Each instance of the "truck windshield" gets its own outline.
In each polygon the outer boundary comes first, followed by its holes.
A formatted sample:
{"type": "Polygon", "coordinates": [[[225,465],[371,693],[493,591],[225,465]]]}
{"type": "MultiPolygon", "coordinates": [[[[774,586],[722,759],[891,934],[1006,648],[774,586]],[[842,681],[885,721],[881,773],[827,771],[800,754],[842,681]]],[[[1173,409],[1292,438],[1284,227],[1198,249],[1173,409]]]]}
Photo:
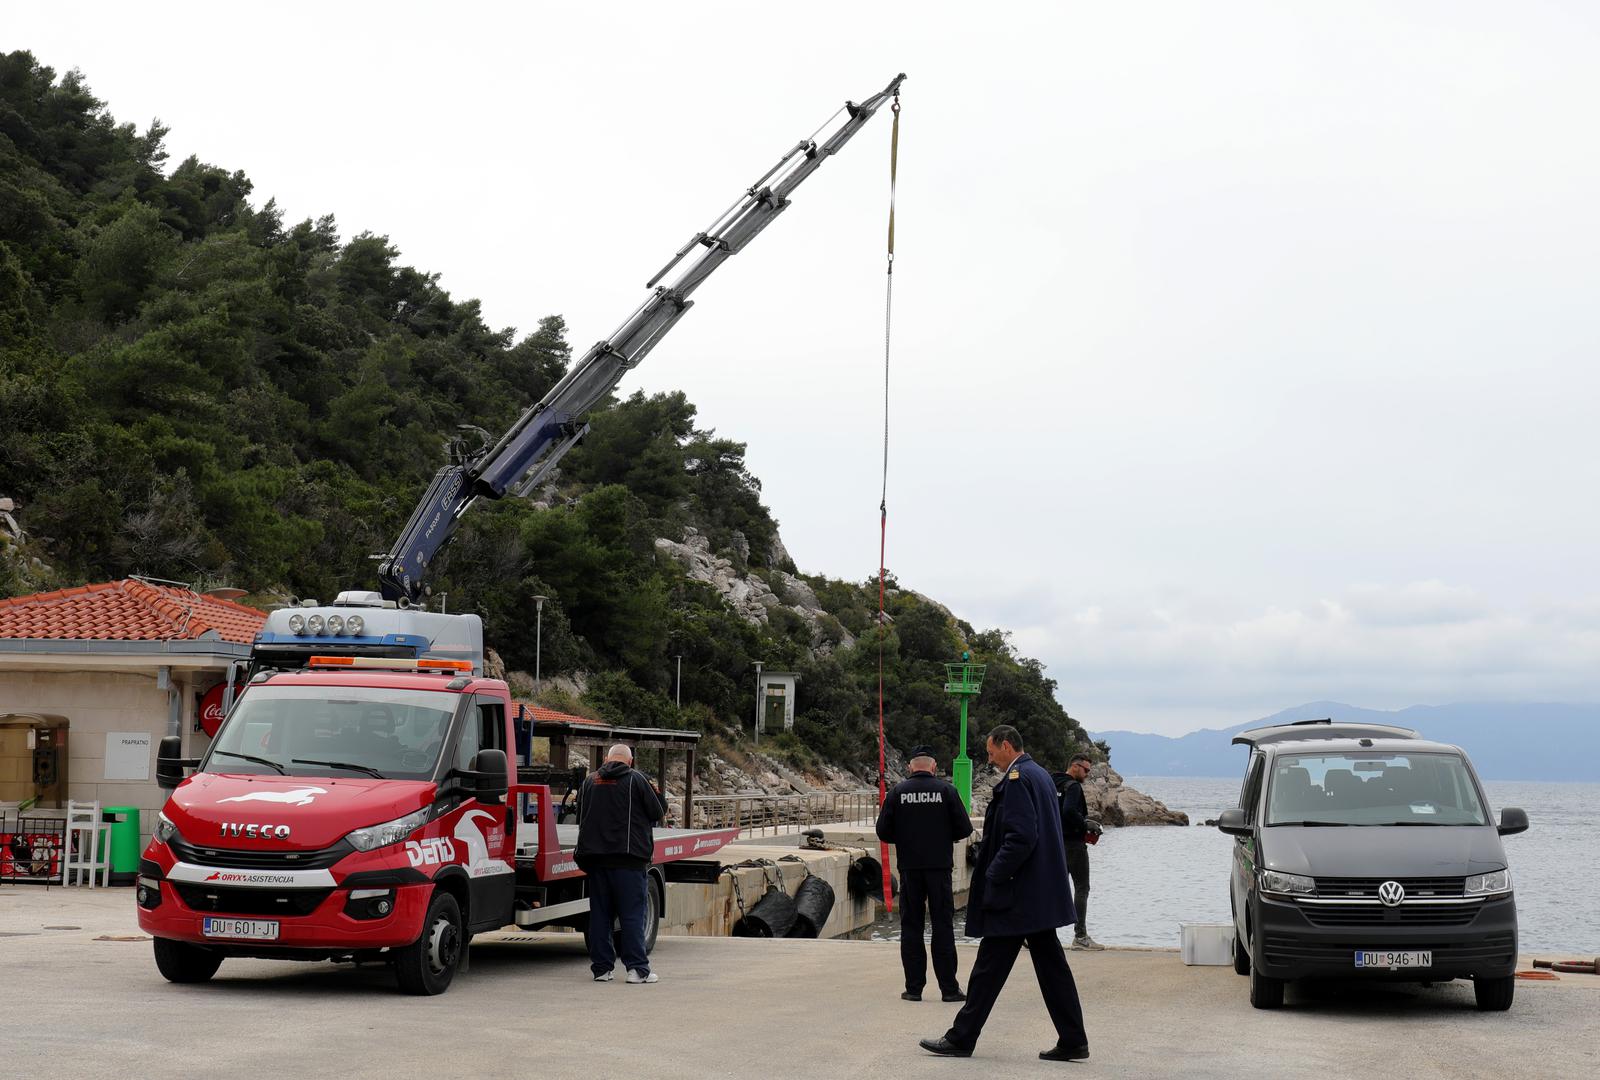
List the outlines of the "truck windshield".
{"type": "Polygon", "coordinates": [[[229,715],[202,767],[206,771],[253,774],[262,773],[321,777],[346,775],[425,780],[433,775],[460,696],[449,692],[365,687],[275,686],[251,686],[229,715]]]}
{"type": "Polygon", "coordinates": [[[1482,825],[1488,823],[1477,788],[1461,756],[1448,753],[1334,753],[1281,755],[1273,763],[1265,825],[1326,824],[1381,826],[1482,825]]]}

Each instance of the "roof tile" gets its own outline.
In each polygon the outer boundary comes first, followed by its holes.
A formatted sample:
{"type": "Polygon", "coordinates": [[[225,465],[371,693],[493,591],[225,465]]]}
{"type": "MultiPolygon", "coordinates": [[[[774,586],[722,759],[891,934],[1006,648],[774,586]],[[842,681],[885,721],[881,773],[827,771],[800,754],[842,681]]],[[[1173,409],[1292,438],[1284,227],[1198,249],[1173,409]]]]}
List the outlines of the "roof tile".
{"type": "Polygon", "coordinates": [[[116,582],[92,584],[0,601],[0,638],[23,639],[138,640],[194,640],[213,629],[222,640],[250,644],[266,620],[265,612],[180,587],[154,584],[130,577],[116,582]]]}

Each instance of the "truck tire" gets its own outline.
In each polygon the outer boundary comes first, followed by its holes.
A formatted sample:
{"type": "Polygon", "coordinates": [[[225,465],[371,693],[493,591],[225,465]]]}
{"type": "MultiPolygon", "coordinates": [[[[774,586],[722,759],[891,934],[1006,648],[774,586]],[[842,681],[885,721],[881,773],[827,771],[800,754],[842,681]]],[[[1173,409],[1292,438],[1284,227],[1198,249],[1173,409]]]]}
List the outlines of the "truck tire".
{"type": "Polygon", "coordinates": [[[444,992],[449,986],[459,966],[466,943],[466,935],[458,902],[447,892],[436,889],[428,906],[420,936],[416,941],[395,951],[394,962],[396,977],[402,992],[415,995],[436,995],[444,992]]]}
{"type": "Polygon", "coordinates": [[[664,911],[664,899],[662,882],[653,873],[648,876],[647,888],[648,902],[645,931],[645,950],[647,955],[653,952],[659,933],[660,924],[664,911]]]}
{"type": "Polygon", "coordinates": [[[1262,975],[1258,968],[1252,967],[1250,974],[1250,1001],[1253,1007],[1264,1010],[1277,1009],[1283,1004],[1285,987],[1285,981],[1262,975]]]}
{"type": "Polygon", "coordinates": [[[223,957],[212,950],[188,943],[158,937],[153,939],[155,961],[159,971],[169,981],[181,984],[201,983],[210,980],[219,968],[223,957]]]}
{"type": "Polygon", "coordinates": [[[1514,999],[1515,983],[1515,976],[1492,978],[1474,978],[1474,989],[1476,1006],[1479,1011],[1504,1011],[1509,1009],[1514,999]]]}

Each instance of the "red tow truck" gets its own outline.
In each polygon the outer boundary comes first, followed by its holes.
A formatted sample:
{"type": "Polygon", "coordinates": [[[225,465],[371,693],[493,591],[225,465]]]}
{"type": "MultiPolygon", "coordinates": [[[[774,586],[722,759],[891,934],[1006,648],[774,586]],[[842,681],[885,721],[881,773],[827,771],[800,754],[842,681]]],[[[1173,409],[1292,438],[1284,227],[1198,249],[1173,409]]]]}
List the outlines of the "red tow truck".
{"type": "MultiPolygon", "coordinates": [[[[507,750],[515,753],[514,711],[505,682],[473,675],[471,660],[309,655],[303,670],[261,670],[248,682],[203,759],[180,761],[176,736],[162,741],[157,779],[173,789],[140,865],[136,897],[139,926],[153,937],[156,963],[163,976],[180,984],[206,981],[228,957],[391,962],[402,990],[435,995],[450,986],[472,934],[512,927],[585,926],[589,902],[573,854],[577,825],[558,825],[549,783],[520,783],[507,750]]],[[[653,947],[664,906],[668,864],[714,853],[737,835],[736,830],[656,829],[646,944],[653,947]]]]}
{"type": "MultiPolygon", "coordinates": [[[[161,974],[178,983],[207,981],[228,956],[386,959],[407,992],[435,995],[448,987],[473,933],[552,924],[583,926],[589,912],[583,877],[572,858],[577,826],[557,824],[549,784],[519,782],[511,702],[506,683],[484,677],[482,629],[477,616],[425,612],[428,571],[476,500],[532,494],[588,429],[585,419],[688,311],[699,286],[786,210],[798,186],[845,146],[886,103],[897,113],[902,74],[860,103],[849,102],[813,133],[794,145],[707,228],[691,238],[648,283],[649,297],[609,337],[598,342],[493,445],[474,455],[454,440],[451,464],[439,470],[378,569],[380,593],[345,593],[328,608],[313,604],[271,612],[253,648],[244,689],[235,703],[230,672],[227,717],[202,759],[183,761],[179,735],[161,740],[157,780],[173,790],[140,866],[136,896],[140,927],[151,934],[161,974]]],[[[647,939],[653,945],[671,866],[717,851],[737,833],[657,829],[647,939]]]]}

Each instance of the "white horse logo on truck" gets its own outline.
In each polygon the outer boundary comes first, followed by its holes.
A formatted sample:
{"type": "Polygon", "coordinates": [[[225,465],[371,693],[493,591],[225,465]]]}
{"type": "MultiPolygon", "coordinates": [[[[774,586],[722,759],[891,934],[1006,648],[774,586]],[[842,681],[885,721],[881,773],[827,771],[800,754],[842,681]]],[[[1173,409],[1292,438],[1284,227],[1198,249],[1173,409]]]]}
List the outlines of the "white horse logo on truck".
{"type": "Polygon", "coordinates": [[[302,787],[284,791],[256,791],[241,795],[218,800],[219,803],[252,802],[261,802],[299,806],[310,805],[314,800],[315,795],[328,793],[327,789],[316,787],[302,787]]]}

